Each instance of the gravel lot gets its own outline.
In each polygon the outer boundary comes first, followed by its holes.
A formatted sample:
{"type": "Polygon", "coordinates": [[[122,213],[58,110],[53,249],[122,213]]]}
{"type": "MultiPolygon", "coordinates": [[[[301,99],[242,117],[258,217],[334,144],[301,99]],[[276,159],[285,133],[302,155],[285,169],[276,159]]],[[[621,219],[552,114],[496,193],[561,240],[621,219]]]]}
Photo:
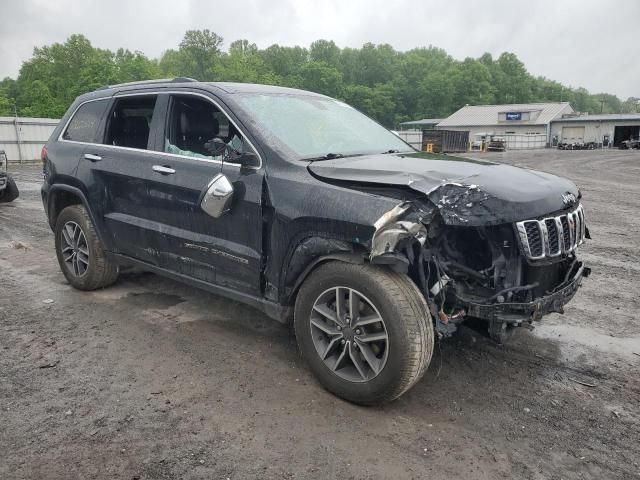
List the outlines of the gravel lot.
{"type": "Polygon", "coordinates": [[[147,273],[129,272],[113,287],[88,294],[73,290],[60,273],[39,196],[40,172],[37,166],[12,167],[22,195],[15,203],[0,206],[0,479],[69,478],[210,479],[279,478],[338,478],[595,479],[640,478],[640,231],[640,152],[615,151],[537,151],[475,155],[535,168],[570,177],[581,187],[592,240],[580,250],[594,271],[564,314],[547,317],[532,333],[523,329],[507,347],[498,347],[471,326],[438,346],[426,378],[399,400],[382,408],[361,408],[326,394],[299,359],[291,331],[250,308],[147,273]]]}

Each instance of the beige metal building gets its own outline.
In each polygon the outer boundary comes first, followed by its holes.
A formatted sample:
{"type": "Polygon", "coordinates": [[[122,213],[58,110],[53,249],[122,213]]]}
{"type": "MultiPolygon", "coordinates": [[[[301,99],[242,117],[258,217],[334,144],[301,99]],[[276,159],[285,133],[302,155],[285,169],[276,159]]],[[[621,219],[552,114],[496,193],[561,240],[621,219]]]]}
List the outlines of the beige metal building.
{"type": "Polygon", "coordinates": [[[436,129],[469,131],[470,142],[489,135],[504,137],[508,149],[543,148],[549,144],[552,121],[575,112],[568,102],[561,103],[545,103],[523,104],[464,106],[447,118],[438,123],[436,129]]]}
{"type": "Polygon", "coordinates": [[[551,144],[555,145],[559,143],[579,144],[593,142],[604,147],[618,147],[622,141],[640,138],[640,114],[601,114],[595,115],[567,116],[553,121],[551,127],[551,144]]]}
{"type": "Polygon", "coordinates": [[[44,118],[10,117],[0,117],[0,150],[4,150],[7,156],[8,162],[19,162],[35,160],[40,158],[41,149],[57,125],[60,120],[44,118]]]}

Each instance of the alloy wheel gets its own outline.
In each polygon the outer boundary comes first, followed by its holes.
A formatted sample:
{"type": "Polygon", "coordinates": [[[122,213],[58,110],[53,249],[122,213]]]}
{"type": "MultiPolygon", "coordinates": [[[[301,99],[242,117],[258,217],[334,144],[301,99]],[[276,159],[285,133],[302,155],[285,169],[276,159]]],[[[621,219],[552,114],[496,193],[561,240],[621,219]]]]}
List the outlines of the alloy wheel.
{"type": "Polygon", "coordinates": [[[334,287],[323,292],[314,303],[310,318],[311,335],[317,353],[326,366],[338,376],[352,382],[366,382],[376,377],[383,369],[387,361],[389,346],[387,330],[382,316],[372,302],[357,290],[346,287],[334,287]]]}
{"type": "Polygon", "coordinates": [[[76,222],[70,221],[65,223],[62,229],[61,244],[62,254],[63,260],[68,270],[76,277],[81,277],[86,274],[89,266],[89,250],[84,232],[76,222]]]}

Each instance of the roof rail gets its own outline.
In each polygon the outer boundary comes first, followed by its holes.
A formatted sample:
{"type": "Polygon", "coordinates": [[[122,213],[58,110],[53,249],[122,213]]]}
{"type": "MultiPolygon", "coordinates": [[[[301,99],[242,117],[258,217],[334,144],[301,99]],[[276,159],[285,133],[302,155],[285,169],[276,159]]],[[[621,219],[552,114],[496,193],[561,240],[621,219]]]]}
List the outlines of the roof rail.
{"type": "Polygon", "coordinates": [[[158,79],[138,81],[129,82],[111,85],[101,87],[96,90],[103,90],[113,88],[132,86],[139,85],[151,84],[166,83],[176,83],[197,82],[197,80],[189,77],[176,77],[172,79],[158,79]]]}

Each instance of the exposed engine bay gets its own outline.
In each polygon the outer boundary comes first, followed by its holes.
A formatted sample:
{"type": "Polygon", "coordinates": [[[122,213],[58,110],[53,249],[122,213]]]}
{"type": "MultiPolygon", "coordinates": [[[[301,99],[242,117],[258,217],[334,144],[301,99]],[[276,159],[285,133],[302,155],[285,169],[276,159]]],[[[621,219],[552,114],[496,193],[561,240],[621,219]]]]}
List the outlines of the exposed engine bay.
{"type": "Polygon", "coordinates": [[[591,272],[577,259],[576,250],[589,236],[582,207],[575,205],[556,216],[488,226],[469,226],[447,225],[439,211],[426,203],[404,202],[382,216],[375,225],[370,259],[373,263],[390,265],[407,272],[424,294],[436,324],[436,331],[440,337],[449,337],[466,318],[478,318],[488,322],[489,335],[500,343],[507,341],[517,326],[531,327],[533,322],[552,312],[563,313],[563,307],[575,294],[584,276],[591,272]]]}

